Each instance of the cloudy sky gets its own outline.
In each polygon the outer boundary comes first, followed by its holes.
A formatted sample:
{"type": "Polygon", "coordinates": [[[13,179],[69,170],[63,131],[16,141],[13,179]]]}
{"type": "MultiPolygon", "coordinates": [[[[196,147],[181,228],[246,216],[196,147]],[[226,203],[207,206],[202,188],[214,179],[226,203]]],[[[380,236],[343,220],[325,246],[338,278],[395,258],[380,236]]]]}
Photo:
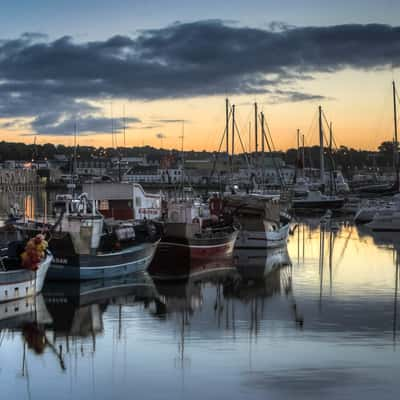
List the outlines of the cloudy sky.
{"type": "Polygon", "coordinates": [[[123,145],[124,115],[126,144],[180,147],[184,119],[185,149],[217,149],[224,128],[225,96],[236,105],[238,127],[246,148],[249,144],[249,132],[252,128],[252,104],[256,101],[265,114],[277,148],[284,149],[295,145],[297,128],[301,129],[308,145],[317,141],[316,110],[321,103],[328,120],[333,122],[336,143],[361,148],[375,148],[382,140],[390,140],[393,135],[391,81],[396,80],[400,89],[400,2],[396,0],[338,0],[334,2],[306,0],[249,0],[245,1],[133,0],[68,0],[2,0],[0,19],[0,133],[3,140],[32,141],[71,144],[75,124],[81,144],[110,146],[113,142],[110,131],[117,132],[117,143],[123,145]]]}

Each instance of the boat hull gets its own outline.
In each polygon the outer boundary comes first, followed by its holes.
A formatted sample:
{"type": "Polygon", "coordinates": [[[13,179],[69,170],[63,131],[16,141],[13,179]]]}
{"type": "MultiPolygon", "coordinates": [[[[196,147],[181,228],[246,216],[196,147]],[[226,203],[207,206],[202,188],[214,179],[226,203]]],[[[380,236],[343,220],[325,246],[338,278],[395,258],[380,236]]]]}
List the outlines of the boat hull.
{"type": "Polygon", "coordinates": [[[289,232],[289,224],[283,226],[279,229],[275,231],[250,231],[242,230],[239,234],[237,240],[235,244],[235,249],[269,249],[282,247],[286,246],[288,238],[289,232]]]}
{"type": "Polygon", "coordinates": [[[344,200],[340,199],[340,200],[315,201],[310,201],[294,200],[293,203],[292,208],[296,210],[305,210],[318,209],[322,210],[333,209],[338,209],[342,208],[344,204],[344,200]]]}
{"type": "Polygon", "coordinates": [[[225,265],[232,255],[238,231],[234,231],[222,238],[205,240],[194,240],[196,239],[187,240],[167,238],[160,243],[154,260],[149,268],[149,272],[152,276],[161,277],[166,277],[172,279],[180,279],[195,271],[200,271],[214,269],[214,267],[210,267],[210,263],[215,263],[215,268],[220,269],[221,262],[225,265]]]}
{"type": "Polygon", "coordinates": [[[122,276],[137,272],[144,271],[148,268],[155,254],[159,241],[145,243],[130,247],[118,252],[111,252],[102,254],[90,255],[78,255],[73,258],[64,258],[60,255],[56,256],[49,270],[48,276],[49,280],[85,280],[111,278],[122,276]]]}
{"type": "Polygon", "coordinates": [[[173,253],[175,257],[181,257],[193,259],[200,259],[212,257],[228,255],[232,253],[238,232],[235,232],[225,238],[218,240],[201,240],[191,239],[186,241],[172,238],[167,238],[160,242],[158,254],[165,256],[169,252],[173,253]]]}
{"type": "Polygon", "coordinates": [[[25,269],[21,269],[8,271],[0,272],[0,302],[6,302],[13,301],[27,297],[34,296],[41,292],[52,260],[52,255],[48,254],[45,259],[41,261],[39,268],[36,272],[25,269]]]}

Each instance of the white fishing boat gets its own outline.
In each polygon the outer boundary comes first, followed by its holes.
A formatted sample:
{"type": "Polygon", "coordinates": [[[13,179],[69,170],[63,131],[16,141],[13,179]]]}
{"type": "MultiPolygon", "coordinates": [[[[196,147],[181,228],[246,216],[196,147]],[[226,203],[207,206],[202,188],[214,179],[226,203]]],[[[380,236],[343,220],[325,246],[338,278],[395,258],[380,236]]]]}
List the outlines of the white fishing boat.
{"type": "Polygon", "coordinates": [[[283,224],[273,224],[268,221],[264,221],[264,231],[255,231],[243,229],[239,232],[239,234],[235,244],[235,249],[266,249],[282,247],[286,246],[289,234],[290,227],[289,223],[283,224]]]}
{"type": "Polygon", "coordinates": [[[23,267],[20,255],[14,246],[10,243],[7,253],[0,257],[0,302],[7,302],[16,300],[27,297],[34,296],[41,292],[49,268],[53,257],[50,252],[46,251],[44,258],[39,262],[37,270],[34,271],[23,267]]]}

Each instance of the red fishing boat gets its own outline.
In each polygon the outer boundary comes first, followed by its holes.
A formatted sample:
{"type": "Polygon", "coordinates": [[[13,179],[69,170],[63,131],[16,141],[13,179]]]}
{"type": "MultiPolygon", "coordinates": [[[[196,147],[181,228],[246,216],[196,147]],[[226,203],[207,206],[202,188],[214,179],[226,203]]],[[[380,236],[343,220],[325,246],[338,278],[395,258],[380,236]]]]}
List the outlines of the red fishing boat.
{"type": "Polygon", "coordinates": [[[160,263],[156,262],[161,259],[169,265],[177,261],[185,260],[185,262],[210,258],[215,258],[228,256],[232,254],[234,246],[238,233],[238,227],[234,224],[233,219],[229,214],[224,215],[222,211],[216,204],[218,198],[214,197],[208,204],[198,200],[171,201],[168,203],[167,218],[160,223],[163,232],[161,241],[156,254],[156,260],[150,267],[150,272],[159,272],[157,265],[160,263]]]}

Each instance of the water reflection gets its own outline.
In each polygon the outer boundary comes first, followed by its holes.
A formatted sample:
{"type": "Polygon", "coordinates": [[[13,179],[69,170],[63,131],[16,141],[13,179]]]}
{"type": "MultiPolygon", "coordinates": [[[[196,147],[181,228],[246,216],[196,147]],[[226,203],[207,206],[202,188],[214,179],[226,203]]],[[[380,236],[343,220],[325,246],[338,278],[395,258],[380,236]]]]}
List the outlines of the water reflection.
{"type": "Polygon", "coordinates": [[[104,332],[103,316],[109,306],[117,306],[119,310],[118,320],[119,330],[119,336],[121,336],[122,317],[121,312],[122,306],[131,306],[141,303],[147,308],[152,301],[158,298],[158,294],[151,278],[145,272],[123,277],[105,280],[97,280],[77,282],[48,282],[43,292],[47,307],[52,317],[52,322],[49,328],[53,331],[54,340],[58,342],[65,342],[66,350],[69,351],[69,339],[74,338],[91,338],[93,346],[92,350],[95,351],[96,335],[104,332]]]}
{"type": "Polygon", "coordinates": [[[153,279],[146,274],[110,281],[101,281],[76,284],[46,284],[43,296],[0,310],[0,357],[3,365],[0,370],[0,385],[8,398],[53,399],[56,392],[58,398],[123,399],[135,395],[151,399],[175,398],[184,399],[217,398],[221,399],[354,398],[393,398],[400,388],[396,374],[400,366],[397,342],[400,235],[377,235],[343,221],[335,221],[337,225],[321,225],[319,219],[300,224],[290,238],[287,249],[268,251],[240,250],[231,259],[206,261],[182,268],[178,260],[169,267],[187,271],[179,280],[153,279]],[[29,375],[29,392],[26,384],[19,385],[22,374],[25,383],[29,375]]]}

